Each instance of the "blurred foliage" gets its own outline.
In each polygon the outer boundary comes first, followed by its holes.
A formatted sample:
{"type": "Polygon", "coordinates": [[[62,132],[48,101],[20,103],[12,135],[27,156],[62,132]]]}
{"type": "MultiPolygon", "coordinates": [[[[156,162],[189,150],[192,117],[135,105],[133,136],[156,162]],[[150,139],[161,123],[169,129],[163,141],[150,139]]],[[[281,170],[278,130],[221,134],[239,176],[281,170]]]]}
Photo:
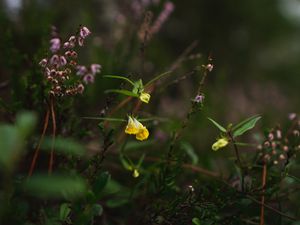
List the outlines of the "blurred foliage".
{"type": "Polygon", "coordinates": [[[261,202],[263,202],[265,224],[300,224],[299,183],[299,129],[299,95],[300,21],[299,2],[295,0],[228,1],[210,0],[172,1],[174,5],[166,5],[167,0],[155,1],[124,0],[58,1],[33,0],[23,1],[0,0],[0,121],[0,224],[162,224],[192,224],[196,225],[231,224],[261,224],[261,202]],[[84,48],[77,51],[79,64],[98,63],[102,66],[101,74],[96,76],[95,82],[81,95],[56,98],[54,102],[49,97],[47,83],[39,65],[41,59],[52,56],[48,49],[52,26],[56,27],[62,40],[66,40],[82,26],[87,26],[92,32],[84,48]],[[129,115],[134,115],[150,132],[149,140],[141,142],[123,132],[129,115]],[[158,31],[151,33],[151,27],[163,12],[165,20],[158,31]],[[143,92],[151,94],[150,103],[144,104],[139,98],[143,92]],[[220,144],[217,153],[210,149],[216,139],[227,141],[220,144]],[[29,172],[36,152],[38,152],[32,176],[29,172]],[[53,173],[48,169],[53,155],[53,173]],[[105,79],[104,75],[109,75],[119,79],[105,79]],[[133,87],[126,80],[134,81],[133,87]],[[171,11],[166,17],[166,9],[171,11]]]}

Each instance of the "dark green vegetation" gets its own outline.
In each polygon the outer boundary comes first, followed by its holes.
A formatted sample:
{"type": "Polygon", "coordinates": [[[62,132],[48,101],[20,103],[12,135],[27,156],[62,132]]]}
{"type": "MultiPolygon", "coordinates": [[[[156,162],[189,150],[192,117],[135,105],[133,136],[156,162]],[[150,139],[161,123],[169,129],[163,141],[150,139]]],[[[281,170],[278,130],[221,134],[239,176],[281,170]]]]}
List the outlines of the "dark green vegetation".
{"type": "Polygon", "coordinates": [[[213,0],[169,1],[145,0],[61,1],[27,0],[18,7],[9,8],[7,2],[19,2],[1,0],[0,15],[0,217],[0,224],[52,224],[109,224],[223,225],[239,224],[294,225],[300,224],[300,166],[299,162],[300,140],[299,94],[300,72],[300,14],[297,10],[300,6],[297,0],[225,1],[213,0]],[[61,47],[65,42],[72,43],[74,38],[76,47],[61,47]],[[59,50],[55,49],[57,42],[60,37],[59,50]],[[81,65],[93,65],[85,68],[76,66],[81,65]],[[92,33],[84,30],[85,25],[92,33]]]}

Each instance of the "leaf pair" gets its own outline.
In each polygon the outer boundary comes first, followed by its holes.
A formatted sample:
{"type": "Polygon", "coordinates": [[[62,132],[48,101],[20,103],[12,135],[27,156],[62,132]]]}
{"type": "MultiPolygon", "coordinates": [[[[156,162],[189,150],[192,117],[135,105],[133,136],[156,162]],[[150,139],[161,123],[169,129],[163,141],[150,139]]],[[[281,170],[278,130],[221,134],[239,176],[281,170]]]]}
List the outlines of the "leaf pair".
{"type": "Polygon", "coordinates": [[[208,118],[221,132],[226,133],[229,131],[232,132],[233,138],[237,137],[242,135],[249,130],[250,130],[256,126],[254,125],[258,122],[257,121],[261,119],[261,116],[259,115],[255,115],[253,116],[248,118],[242,121],[236,125],[232,127],[233,126],[228,126],[228,129],[226,129],[221,125],[214,120],[210,118],[208,118]]]}

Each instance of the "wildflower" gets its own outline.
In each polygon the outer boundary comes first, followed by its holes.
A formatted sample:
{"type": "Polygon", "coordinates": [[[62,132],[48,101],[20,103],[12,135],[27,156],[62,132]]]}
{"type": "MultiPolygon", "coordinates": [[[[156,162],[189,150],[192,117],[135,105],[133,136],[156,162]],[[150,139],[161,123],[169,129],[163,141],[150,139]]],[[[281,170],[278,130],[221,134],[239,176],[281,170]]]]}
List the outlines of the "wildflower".
{"type": "Polygon", "coordinates": [[[82,37],[78,37],[78,42],[79,46],[83,46],[84,42],[83,43],[84,39],[82,37]]]}
{"type": "Polygon", "coordinates": [[[87,68],[85,66],[79,65],[75,68],[77,69],[77,73],[76,74],[80,76],[82,76],[86,74],[87,72],[87,68]]]}
{"type": "Polygon", "coordinates": [[[129,116],[128,119],[128,123],[125,130],[125,133],[129,134],[136,135],[136,139],[142,141],[147,139],[149,135],[149,132],[146,127],[133,117],[129,116]]]}
{"type": "Polygon", "coordinates": [[[94,76],[91,74],[86,74],[83,78],[83,80],[86,84],[93,83],[94,83],[94,76]]]}
{"type": "Polygon", "coordinates": [[[60,66],[65,66],[67,63],[67,61],[65,57],[64,56],[60,56],[60,66]]]}
{"type": "Polygon", "coordinates": [[[223,137],[223,138],[218,139],[212,146],[212,150],[216,151],[219,150],[219,149],[224,147],[228,145],[229,142],[228,139],[223,137]]]}
{"type": "Polygon", "coordinates": [[[75,36],[71,36],[69,39],[69,43],[75,45],[76,41],[76,37],[75,36]]]}
{"type": "Polygon", "coordinates": [[[97,74],[95,73],[100,73],[101,67],[101,65],[97,64],[91,64],[90,68],[93,75],[97,74]]]}
{"type": "Polygon", "coordinates": [[[83,39],[87,37],[87,36],[91,34],[90,30],[86,27],[84,26],[85,27],[81,27],[80,31],[80,35],[83,39]]]}
{"type": "Polygon", "coordinates": [[[70,42],[65,42],[63,45],[64,50],[65,49],[70,47],[70,42]]]}
{"type": "Polygon", "coordinates": [[[45,67],[47,64],[47,59],[43,58],[45,59],[42,59],[39,63],[40,66],[45,67]]]}
{"type": "Polygon", "coordinates": [[[139,177],[139,172],[136,168],[135,170],[134,168],[132,176],[135,178],[139,177]]]}
{"type": "Polygon", "coordinates": [[[59,56],[57,55],[53,55],[50,60],[50,64],[53,65],[58,65],[59,63],[59,56]]]}
{"type": "Polygon", "coordinates": [[[50,51],[54,53],[58,51],[60,48],[61,43],[59,38],[54,38],[50,40],[51,47],[50,45],[50,51]]]}
{"type": "Polygon", "coordinates": [[[196,96],[195,97],[193,100],[195,103],[203,103],[205,97],[203,96],[205,95],[199,94],[196,96]]]}
{"type": "Polygon", "coordinates": [[[146,93],[147,92],[142,92],[139,97],[139,98],[142,102],[149,103],[150,97],[151,97],[150,94],[146,93]]]}

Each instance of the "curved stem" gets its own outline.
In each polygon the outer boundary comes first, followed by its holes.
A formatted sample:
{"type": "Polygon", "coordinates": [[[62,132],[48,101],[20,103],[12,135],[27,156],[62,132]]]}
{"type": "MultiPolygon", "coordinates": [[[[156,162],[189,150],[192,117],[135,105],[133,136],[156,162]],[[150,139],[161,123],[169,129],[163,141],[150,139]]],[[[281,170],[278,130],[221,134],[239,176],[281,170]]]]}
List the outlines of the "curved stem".
{"type": "Polygon", "coordinates": [[[46,132],[48,125],[49,121],[50,111],[48,107],[45,117],[43,130],[38,143],[37,147],[36,147],[34,155],[32,160],[28,174],[28,176],[29,178],[32,174],[35,167],[37,158],[39,154],[40,147],[46,132]]]}
{"type": "Polygon", "coordinates": [[[52,121],[52,144],[50,156],[48,171],[48,174],[51,174],[53,169],[54,157],[54,148],[56,132],[56,120],[54,108],[54,97],[51,97],[50,106],[52,121]]]}

